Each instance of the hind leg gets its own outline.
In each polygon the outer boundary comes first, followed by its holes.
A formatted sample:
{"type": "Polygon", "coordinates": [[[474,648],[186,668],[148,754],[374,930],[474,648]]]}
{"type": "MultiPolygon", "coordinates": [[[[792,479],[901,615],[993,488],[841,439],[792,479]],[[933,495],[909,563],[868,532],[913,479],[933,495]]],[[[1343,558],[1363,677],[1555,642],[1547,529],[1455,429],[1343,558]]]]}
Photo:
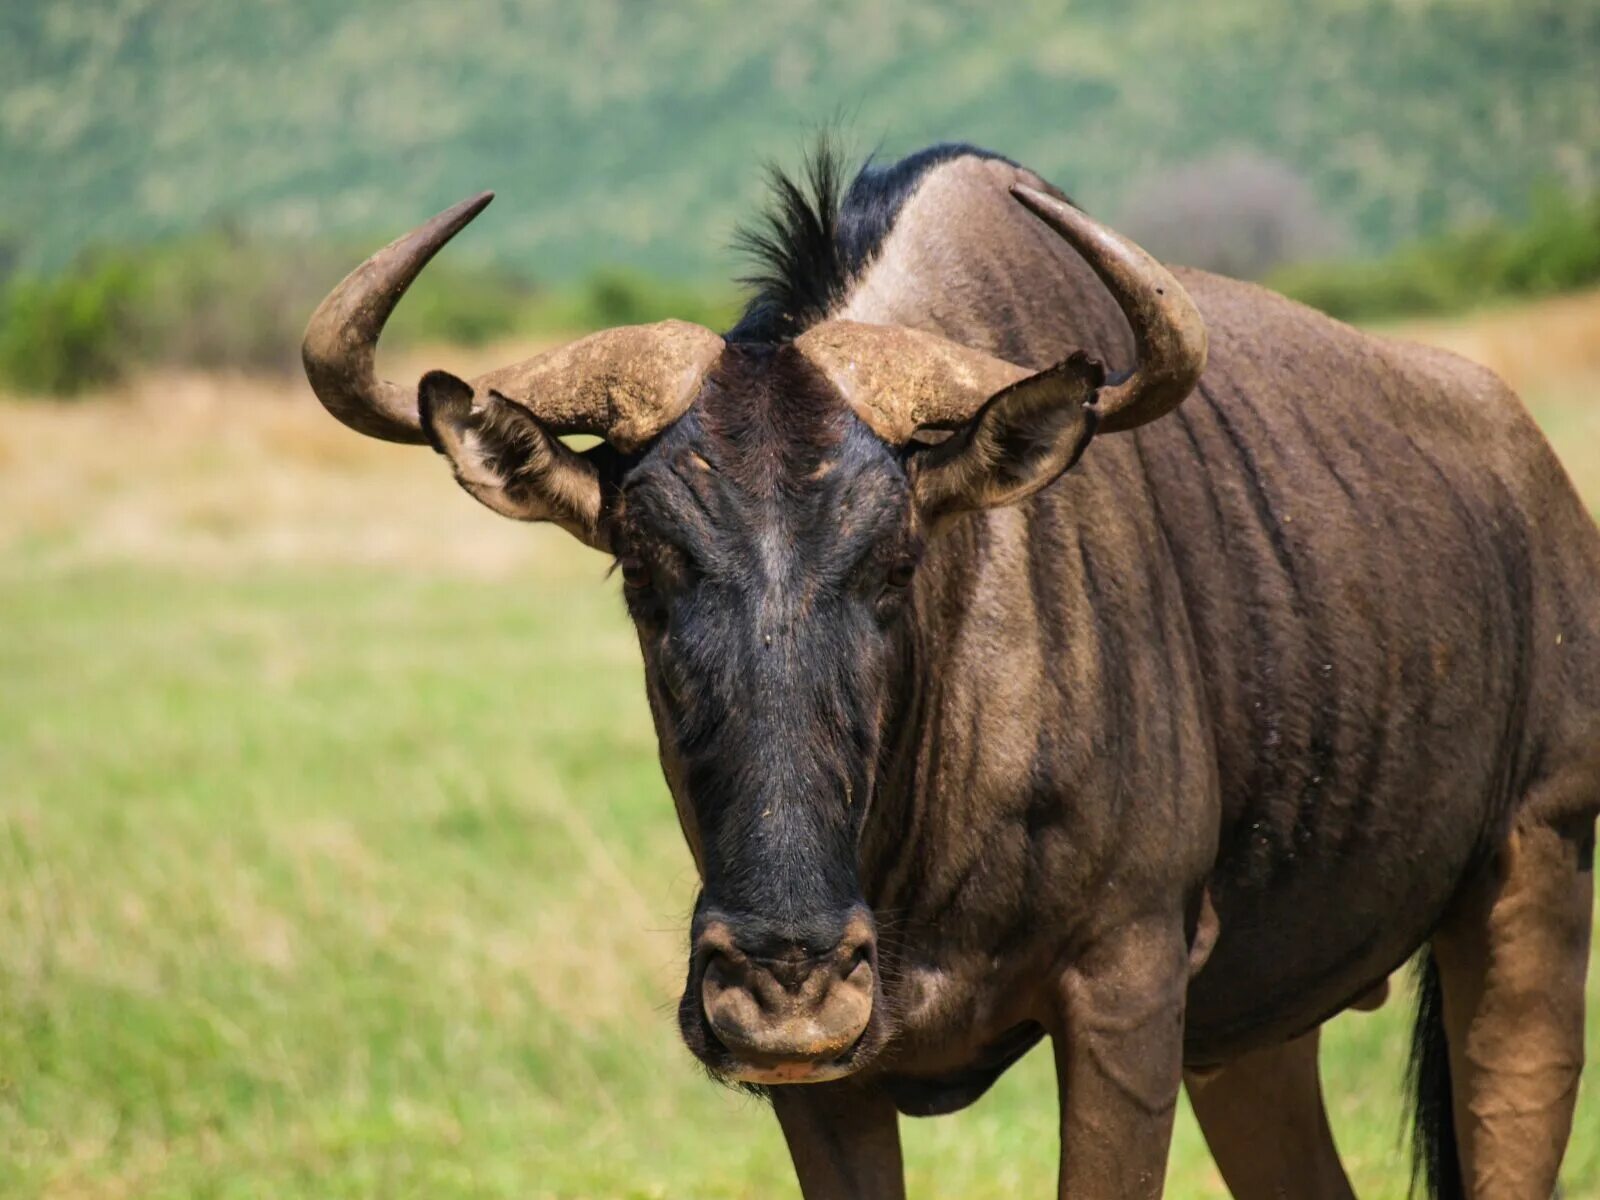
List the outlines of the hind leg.
{"type": "Polygon", "coordinates": [[[1214,1158],[1235,1200],[1353,1200],[1354,1196],[1337,1153],[1324,1108],[1318,1071],[1318,1030],[1296,1040],[1244,1056],[1213,1073],[1185,1077],[1191,1104],[1214,1158]]]}
{"type": "Polygon", "coordinates": [[[1584,992],[1591,919],[1594,836],[1593,810],[1552,822],[1535,815],[1556,806],[1535,795],[1484,876],[1457,902],[1432,941],[1442,987],[1455,1130],[1462,1177],[1473,1200],[1542,1200],[1553,1193],[1570,1129],[1583,1058],[1584,992]]]}

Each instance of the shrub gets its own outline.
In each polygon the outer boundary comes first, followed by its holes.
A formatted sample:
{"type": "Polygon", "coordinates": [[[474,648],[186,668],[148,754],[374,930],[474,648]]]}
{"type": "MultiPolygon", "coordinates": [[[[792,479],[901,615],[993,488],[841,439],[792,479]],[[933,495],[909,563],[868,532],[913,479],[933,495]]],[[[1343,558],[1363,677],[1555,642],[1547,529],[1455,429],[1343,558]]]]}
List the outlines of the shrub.
{"type": "MultiPolygon", "coordinates": [[[[65,395],[114,381],[136,365],[157,363],[276,372],[297,371],[300,338],[313,307],[358,255],[321,246],[263,241],[223,227],[140,248],[85,253],[55,278],[12,279],[0,295],[0,381],[23,391],[65,395]]],[[[436,340],[470,344],[510,332],[524,320],[533,290],[526,282],[492,271],[438,262],[425,273],[391,323],[392,342],[436,340]]]]}
{"type": "Polygon", "coordinates": [[[648,323],[673,317],[718,329],[732,323],[735,313],[733,299],[727,290],[672,283],[648,276],[615,268],[607,268],[595,273],[584,288],[578,318],[581,325],[588,328],[604,328],[617,325],[648,323]]]}
{"type": "Polygon", "coordinates": [[[0,377],[21,390],[67,395],[117,378],[129,363],[134,337],[137,290],[134,271],[119,261],[88,272],[48,280],[25,278],[11,280],[0,301],[0,377]]]}
{"type": "Polygon", "coordinates": [[[1532,214],[1525,223],[1490,222],[1417,243],[1381,260],[1349,263],[1308,263],[1277,271],[1269,281],[1281,291],[1342,319],[1356,320],[1459,311],[1503,297],[1531,297],[1571,290],[1600,282],[1600,195],[1578,201],[1551,190],[1535,196],[1532,214]]]}

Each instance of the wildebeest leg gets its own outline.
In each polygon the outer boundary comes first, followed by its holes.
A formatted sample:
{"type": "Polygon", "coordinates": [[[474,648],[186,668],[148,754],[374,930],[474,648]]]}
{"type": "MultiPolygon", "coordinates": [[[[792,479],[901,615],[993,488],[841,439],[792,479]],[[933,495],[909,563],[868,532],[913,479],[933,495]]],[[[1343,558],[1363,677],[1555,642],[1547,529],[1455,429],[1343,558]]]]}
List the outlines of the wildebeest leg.
{"type": "Polygon", "coordinates": [[[1318,1072],[1318,1029],[1290,1042],[1242,1056],[1212,1074],[1185,1076],[1192,1107],[1216,1162],[1235,1200],[1353,1200],[1354,1195],[1339,1159],[1325,1111],[1318,1072]]]}
{"type": "Polygon", "coordinates": [[[1180,919],[1136,925],[1094,948],[1065,972],[1060,983],[1059,1027],[1053,1030],[1061,1104],[1060,1195],[1075,1200],[1131,1200],[1160,1197],[1182,1070],[1182,1038],[1189,954],[1180,919]]]}
{"type": "Polygon", "coordinates": [[[771,1089],[773,1105],[786,1139],[805,1200],[903,1200],[905,1196],[897,1111],[886,1092],[846,1080],[832,1083],[782,1086],[771,1089]]]}
{"type": "MultiPolygon", "coordinates": [[[[1456,1135],[1462,1175],[1474,1200],[1545,1198],[1552,1194],[1570,1130],[1583,1057],[1584,991],[1592,909],[1594,827],[1592,814],[1558,826],[1524,818],[1504,842],[1486,875],[1459,899],[1432,941],[1441,982],[1456,1135]]],[[[1538,813],[1538,796],[1528,806],[1538,813]]]]}

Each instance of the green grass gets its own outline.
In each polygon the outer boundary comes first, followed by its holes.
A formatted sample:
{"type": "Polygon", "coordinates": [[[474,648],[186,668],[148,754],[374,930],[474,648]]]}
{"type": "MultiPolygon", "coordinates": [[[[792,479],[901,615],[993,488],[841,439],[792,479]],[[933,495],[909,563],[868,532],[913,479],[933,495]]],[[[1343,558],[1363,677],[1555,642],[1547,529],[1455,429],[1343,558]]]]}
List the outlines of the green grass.
{"type": "MultiPolygon", "coordinates": [[[[408,572],[301,570],[221,574],[128,565],[53,567],[27,554],[0,572],[0,1144],[0,1195],[15,1196],[527,1197],[766,1196],[795,1194],[776,1125],[757,1103],[707,1083],[677,1041],[672,1018],[692,871],[656,768],[633,643],[613,589],[590,564],[487,582],[408,572]]],[[[1036,1053],[972,1111],[943,1121],[905,1123],[911,1185],[918,1196],[996,1197],[1050,1192],[1055,1151],[1053,1084],[1048,1062],[1036,1053]]],[[[1331,1108],[1345,1154],[1365,1196],[1400,1196],[1398,1093],[1408,1006],[1399,997],[1378,1015],[1343,1017],[1332,1026],[1326,1058],[1331,1108]]],[[[1591,1073],[1568,1170],[1570,1197],[1600,1192],[1600,1092],[1591,1073]]],[[[1173,1153],[1171,1196],[1217,1196],[1214,1172],[1186,1115],[1173,1153]]]]}

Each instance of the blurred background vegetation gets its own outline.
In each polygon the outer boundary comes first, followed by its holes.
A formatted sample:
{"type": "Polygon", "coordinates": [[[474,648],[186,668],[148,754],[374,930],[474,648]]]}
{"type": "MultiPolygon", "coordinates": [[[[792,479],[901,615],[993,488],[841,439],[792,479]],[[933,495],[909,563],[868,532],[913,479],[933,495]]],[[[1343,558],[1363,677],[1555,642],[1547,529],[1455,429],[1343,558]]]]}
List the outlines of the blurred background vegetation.
{"type": "Polygon", "coordinates": [[[1497,299],[1573,289],[1600,278],[1600,108],[1595,81],[1600,5],[1592,0],[1213,0],[1209,3],[1034,0],[1005,10],[951,0],[804,1],[752,10],[721,0],[654,5],[618,0],[367,0],[219,5],[190,0],[18,1],[0,15],[0,378],[23,390],[71,394],[150,362],[293,369],[293,342],[308,306],[365,251],[470,191],[492,185],[505,197],[402,307],[395,340],[477,341],[671,314],[720,320],[733,310],[731,228],[759,199],[761,159],[793,160],[808,128],[831,120],[861,152],[899,153],[942,138],[974,141],[1023,160],[1168,259],[1262,280],[1346,318],[1455,311],[1497,299]]]}
{"type": "MultiPolygon", "coordinates": [[[[8,0],[0,5],[0,1198],[793,1197],[783,1140],[760,1104],[707,1083],[677,1039],[673,1018],[695,879],[656,760],[632,633],[607,563],[558,530],[507,523],[475,505],[430,452],[358,438],[326,416],[297,375],[298,339],[311,306],[368,251],[467,193],[494,186],[502,197],[420,280],[394,317],[383,366],[397,380],[443,364],[470,374],[592,327],[675,315],[722,327],[737,305],[730,231],[759,202],[763,159],[793,164],[818,124],[835,123],[860,152],[902,153],[936,140],[973,140],[1023,160],[1167,258],[1261,280],[1345,318],[1461,352],[1497,370],[1525,398],[1593,511],[1600,505],[1600,0],[1103,0],[646,3],[642,0],[8,0]]],[[[916,1197],[1049,1195],[1058,1135],[1049,1054],[1033,1054],[967,1113],[904,1125],[916,1197]]],[[[1331,1121],[1361,1196],[1404,1195],[1400,1100],[1409,1004],[1400,993],[1380,1013],[1336,1018],[1324,1041],[1331,1121]]],[[[1564,1178],[1566,1197],[1600,1197],[1600,1075],[1588,1070],[1564,1178]]],[[[1219,1200],[1222,1185],[1186,1110],[1175,1137],[1168,1196],[1219,1200]]],[[[1600,1063],[1600,961],[1592,964],[1589,1057],[1600,1063]]]]}

